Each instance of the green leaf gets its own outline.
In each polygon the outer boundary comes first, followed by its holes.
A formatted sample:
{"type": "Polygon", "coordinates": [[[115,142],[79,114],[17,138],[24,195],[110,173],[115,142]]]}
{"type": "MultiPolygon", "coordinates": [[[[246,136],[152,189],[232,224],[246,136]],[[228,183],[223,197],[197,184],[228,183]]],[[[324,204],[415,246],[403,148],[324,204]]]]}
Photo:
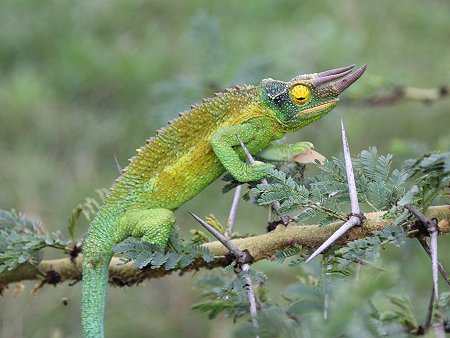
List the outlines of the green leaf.
{"type": "Polygon", "coordinates": [[[80,216],[81,215],[83,211],[83,206],[79,205],[73,209],[68,217],[68,228],[70,236],[72,240],[72,243],[76,243],[75,235],[77,228],[80,216]]]}
{"type": "Polygon", "coordinates": [[[28,263],[36,264],[42,259],[42,250],[49,247],[65,251],[70,242],[61,239],[59,232],[51,234],[46,234],[43,230],[41,223],[37,220],[32,219],[21,213],[17,213],[13,210],[9,211],[0,210],[0,271],[10,270],[14,269],[21,264],[28,263]]]}
{"type": "Polygon", "coordinates": [[[181,258],[181,257],[179,254],[175,253],[170,253],[164,265],[165,269],[166,270],[170,270],[174,269],[177,265],[181,258]]]}

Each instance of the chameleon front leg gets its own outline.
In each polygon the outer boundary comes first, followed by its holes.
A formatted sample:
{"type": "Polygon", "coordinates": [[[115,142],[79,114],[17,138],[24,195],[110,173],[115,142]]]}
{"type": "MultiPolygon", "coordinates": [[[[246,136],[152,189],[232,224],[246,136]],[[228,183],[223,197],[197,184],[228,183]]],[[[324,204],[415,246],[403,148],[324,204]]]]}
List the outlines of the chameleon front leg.
{"type": "Polygon", "coordinates": [[[221,128],[214,133],[211,143],[214,152],[225,168],[234,178],[240,182],[256,181],[265,177],[269,169],[274,167],[273,165],[257,161],[252,165],[245,163],[233,147],[240,145],[239,138],[249,149],[254,146],[257,147],[261,144],[263,145],[267,144],[272,140],[268,139],[268,132],[264,133],[264,129],[249,123],[245,123],[240,125],[221,128]]]}
{"type": "Polygon", "coordinates": [[[163,208],[147,209],[141,209],[137,208],[137,209],[128,210],[121,218],[117,235],[120,241],[130,236],[142,238],[145,241],[166,248],[169,237],[173,230],[173,226],[175,223],[175,217],[172,211],[163,208]]]}
{"type": "Polygon", "coordinates": [[[287,162],[291,161],[293,157],[300,154],[312,149],[313,148],[313,144],[309,142],[299,142],[291,144],[273,142],[267,147],[258,153],[257,152],[256,156],[269,161],[287,162]]]}

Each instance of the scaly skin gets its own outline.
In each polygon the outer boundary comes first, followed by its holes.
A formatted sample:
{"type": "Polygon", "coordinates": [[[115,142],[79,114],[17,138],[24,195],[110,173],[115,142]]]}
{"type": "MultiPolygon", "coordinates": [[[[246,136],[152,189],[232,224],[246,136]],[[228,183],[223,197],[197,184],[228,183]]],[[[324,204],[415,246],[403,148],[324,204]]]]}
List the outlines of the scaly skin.
{"type": "MultiPolygon", "coordinates": [[[[100,209],[92,223],[83,246],[82,317],[84,337],[103,337],[103,322],[109,263],[112,256],[112,248],[118,243],[131,236],[165,247],[175,222],[174,210],[193,197],[226,171],[240,182],[256,181],[264,177],[271,165],[259,162],[251,166],[244,162],[244,154],[239,145],[239,137],[246,145],[251,154],[255,154],[268,147],[272,141],[279,139],[286,133],[295,131],[325,115],[337,104],[339,94],[360,77],[365,70],[365,66],[345,77],[353,66],[315,74],[301,75],[288,82],[265,80],[257,87],[247,86],[221,93],[184,113],[147,142],[132,159],[112,188],[104,204],[100,209]],[[327,83],[338,78],[343,78],[332,85],[327,83]]],[[[292,150],[287,148],[285,153],[291,156],[292,150]]]]}

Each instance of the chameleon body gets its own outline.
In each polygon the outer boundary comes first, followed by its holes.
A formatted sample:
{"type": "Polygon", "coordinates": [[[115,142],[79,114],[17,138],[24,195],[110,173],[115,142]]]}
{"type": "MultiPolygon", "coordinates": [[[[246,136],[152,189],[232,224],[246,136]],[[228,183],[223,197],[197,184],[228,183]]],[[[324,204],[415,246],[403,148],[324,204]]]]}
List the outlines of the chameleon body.
{"type": "Polygon", "coordinates": [[[298,76],[287,82],[266,79],[258,86],[237,87],[203,101],[159,131],[156,137],[150,138],[145,146],[141,147],[116,181],[105,201],[93,220],[83,245],[82,316],[83,333],[85,337],[103,337],[103,323],[109,264],[112,257],[112,247],[130,236],[139,237],[148,242],[165,247],[175,222],[174,210],[193,197],[226,171],[241,183],[262,179],[271,165],[261,162],[250,165],[245,163],[245,155],[240,146],[239,138],[253,155],[258,153],[286,134],[297,130],[325,115],[337,105],[339,94],[360,77],[365,70],[365,65],[351,74],[353,65],[323,72],[298,76]]]}

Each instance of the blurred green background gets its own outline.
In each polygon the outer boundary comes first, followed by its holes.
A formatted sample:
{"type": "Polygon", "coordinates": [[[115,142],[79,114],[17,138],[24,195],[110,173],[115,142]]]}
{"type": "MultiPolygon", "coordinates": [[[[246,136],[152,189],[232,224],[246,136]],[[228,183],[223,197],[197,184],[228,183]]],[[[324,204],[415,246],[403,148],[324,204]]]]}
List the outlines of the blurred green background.
{"type": "MultiPolygon", "coordinates": [[[[450,5],[447,0],[319,1],[314,2],[286,1],[104,1],[24,1],[2,0],[0,8],[0,209],[15,208],[41,220],[49,231],[60,229],[66,234],[66,218],[72,208],[89,196],[95,196],[95,188],[109,187],[117,174],[113,156],[124,166],[140,145],[180,111],[223,88],[243,83],[256,84],[265,77],[287,80],[300,73],[315,72],[346,65],[368,63],[368,71],[346,95],[357,99],[397,86],[434,87],[450,83],[450,5]]],[[[373,144],[382,153],[393,152],[397,165],[404,159],[432,150],[448,151],[450,147],[450,101],[444,99],[427,105],[416,101],[375,108],[341,104],[327,117],[288,137],[289,141],[306,140],[313,142],[319,152],[329,157],[340,153],[340,117],[345,121],[351,149],[355,154],[373,144]]],[[[109,289],[106,322],[107,337],[228,337],[233,326],[231,319],[221,318],[213,322],[189,308],[200,294],[192,288],[196,278],[189,275],[146,282],[142,287],[109,289]]],[[[40,289],[37,296],[31,296],[32,283],[25,283],[25,290],[14,298],[12,285],[0,300],[0,337],[80,337],[79,285],[40,289]],[[60,304],[63,297],[69,298],[67,307],[60,304]]],[[[232,196],[221,194],[222,182],[216,182],[199,196],[177,211],[178,224],[185,232],[196,224],[187,216],[188,209],[200,215],[212,213],[225,221],[232,196]]],[[[402,266],[405,283],[399,283],[421,307],[426,308],[430,280],[428,260],[416,245],[393,253],[399,262],[416,253],[415,267],[424,266],[423,271],[402,266]]],[[[265,226],[266,214],[263,210],[243,203],[238,214],[237,231],[261,233],[265,226]]],[[[277,290],[276,284],[295,281],[294,272],[283,266],[265,263],[264,268],[269,275],[269,289],[277,290]]],[[[86,223],[78,235],[87,229],[86,223]]]]}

